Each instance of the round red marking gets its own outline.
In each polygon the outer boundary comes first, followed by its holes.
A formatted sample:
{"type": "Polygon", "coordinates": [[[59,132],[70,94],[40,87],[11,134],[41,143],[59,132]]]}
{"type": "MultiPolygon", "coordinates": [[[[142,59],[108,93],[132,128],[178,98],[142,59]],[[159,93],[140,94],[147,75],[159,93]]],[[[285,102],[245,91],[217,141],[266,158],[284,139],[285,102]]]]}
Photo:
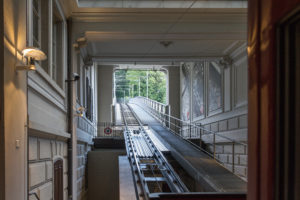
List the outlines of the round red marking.
{"type": "Polygon", "coordinates": [[[104,130],[104,133],[108,135],[110,135],[112,133],[112,129],[110,127],[106,127],[104,130]]]}

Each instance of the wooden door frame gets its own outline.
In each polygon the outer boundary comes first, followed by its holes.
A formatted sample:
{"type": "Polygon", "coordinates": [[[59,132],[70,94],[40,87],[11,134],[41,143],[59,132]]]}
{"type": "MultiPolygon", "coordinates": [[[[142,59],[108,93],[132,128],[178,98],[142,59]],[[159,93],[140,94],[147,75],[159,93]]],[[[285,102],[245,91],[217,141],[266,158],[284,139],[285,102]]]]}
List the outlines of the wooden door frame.
{"type": "Polygon", "coordinates": [[[63,158],[59,157],[53,160],[53,195],[55,199],[55,192],[56,192],[56,189],[55,189],[57,186],[55,184],[57,180],[56,179],[57,177],[55,177],[56,174],[55,172],[55,165],[57,162],[61,162],[61,166],[62,166],[62,168],[61,168],[61,177],[59,177],[59,181],[61,181],[61,183],[62,185],[61,186],[62,188],[59,188],[59,191],[58,192],[60,191],[60,189],[61,189],[61,193],[58,193],[58,196],[60,196],[63,199],[63,195],[65,195],[63,194],[64,192],[63,190],[64,190],[64,184],[63,183],[65,182],[63,180],[64,179],[64,169],[63,169],[64,161],[63,158]]]}
{"type": "Polygon", "coordinates": [[[280,20],[291,12],[296,6],[300,4],[300,0],[290,0],[286,1],[278,0],[248,0],[248,59],[249,73],[248,110],[248,145],[248,194],[247,199],[252,200],[273,200],[275,196],[275,185],[276,169],[275,165],[276,151],[276,116],[277,112],[276,107],[276,55],[277,53],[276,26],[280,20]]]}
{"type": "Polygon", "coordinates": [[[4,19],[3,0],[0,0],[0,51],[0,178],[0,200],[4,200],[5,198],[5,148],[4,121],[4,19]]]}

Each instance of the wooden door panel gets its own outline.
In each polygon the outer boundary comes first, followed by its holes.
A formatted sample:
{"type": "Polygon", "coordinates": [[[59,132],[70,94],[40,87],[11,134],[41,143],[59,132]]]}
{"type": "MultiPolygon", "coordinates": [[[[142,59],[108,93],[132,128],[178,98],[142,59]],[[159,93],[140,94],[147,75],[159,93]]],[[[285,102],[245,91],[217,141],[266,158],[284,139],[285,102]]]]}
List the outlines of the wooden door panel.
{"type": "Polygon", "coordinates": [[[54,163],[54,200],[63,200],[63,161],[60,159],[54,163]]]}

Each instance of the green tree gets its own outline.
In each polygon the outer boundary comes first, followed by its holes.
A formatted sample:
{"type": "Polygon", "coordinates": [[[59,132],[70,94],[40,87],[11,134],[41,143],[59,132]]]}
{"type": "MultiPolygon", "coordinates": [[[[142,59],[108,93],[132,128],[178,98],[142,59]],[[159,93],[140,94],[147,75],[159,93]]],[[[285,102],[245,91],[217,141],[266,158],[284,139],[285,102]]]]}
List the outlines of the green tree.
{"type": "MultiPolygon", "coordinates": [[[[138,96],[140,90],[140,96],[147,97],[147,71],[143,70],[117,70],[115,73],[115,78],[116,96],[118,103],[124,96],[124,91],[126,91],[126,96],[125,94],[126,99],[132,97],[138,96]]],[[[164,72],[160,71],[148,71],[148,96],[149,98],[162,103],[166,103],[166,76],[164,72]]]]}

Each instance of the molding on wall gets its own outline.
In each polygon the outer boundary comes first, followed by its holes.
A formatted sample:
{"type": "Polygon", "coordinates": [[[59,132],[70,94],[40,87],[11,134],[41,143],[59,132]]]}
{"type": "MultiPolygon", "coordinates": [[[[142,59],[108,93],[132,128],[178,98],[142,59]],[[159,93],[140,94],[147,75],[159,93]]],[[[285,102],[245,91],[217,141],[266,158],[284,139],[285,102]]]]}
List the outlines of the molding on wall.
{"type": "Polygon", "coordinates": [[[78,128],[76,129],[77,135],[77,141],[78,141],[90,144],[90,145],[93,144],[92,137],[90,134],[78,128]]]}
{"type": "MultiPolygon", "coordinates": [[[[248,140],[247,137],[247,128],[242,128],[244,129],[239,129],[231,130],[227,131],[219,132],[218,133],[223,136],[234,140],[240,142],[244,142],[248,140]]],[[[213,135],[203,135],[202,137],[203,141],[209,143],[209,144],[213,143],[213,135]]],[[[220,137],[216,136],[215,141],[216,139],[216,143],[230,143],[232,142],[222,137],[220,137]]]]}
{"type": "Polygon", "coordinates": [[[230,53],[230,57],[235,61],[244,56],[248,57],[247,56],[247,43],[243,41],[244,42],[241,42],[240,46],[230,53]]]}
{"type": "Polygon", "coordinates": [[[93,123],[86,118],[84,117],[78,117],[77,122],[77,128],[81,129],[82,131],[86,132],[91,135],[93,135],[94,132],[95,134],[95,127],[93,123]]]}
{"type": "Polygon", "coordinates": [[[242,115],[244,115],[248,113],[247,108],[247,106],[243,106],[245,107],[241,107],[234,110],[219,114],[220,115],[214,115],[201,120],[195,120],[192,122],[196,123],[200,123],[203,124],[203,125],[220,121],[228,119],[242,115]]]}
{"type": "Polygon", "coordinates": [[[63,89],[59,87],[57,83],[49,76],[49,74],[44,71],[41,67],[37,66],[36,65],[37,71],[37,72],[40,76],[42,78],[54,89],[55,89],[58,94],[65,98],[66,96],[66,95],[63,89]]]}
{"type": "Polygon", "coordinates": [[[64,104],[62,104],[58,98],[57,98],[55,94],[52,93],[36,81],[33,77],[29,76],[28,77],[28,87],[32,89],[42,96],[49,102],[56,106],[58,108],[65,113],[67,113],[67,110],[64,104]]]}
{"type": "Polygon", "coordinates": [[[28,135],[31,136],[35,136],[49,139],[66,140],[69,138],[70,138],[70,133],[52,128],[53,127],[48,127],[44,125],[34,122],[29,120],[28,131],[28,135]]]}

